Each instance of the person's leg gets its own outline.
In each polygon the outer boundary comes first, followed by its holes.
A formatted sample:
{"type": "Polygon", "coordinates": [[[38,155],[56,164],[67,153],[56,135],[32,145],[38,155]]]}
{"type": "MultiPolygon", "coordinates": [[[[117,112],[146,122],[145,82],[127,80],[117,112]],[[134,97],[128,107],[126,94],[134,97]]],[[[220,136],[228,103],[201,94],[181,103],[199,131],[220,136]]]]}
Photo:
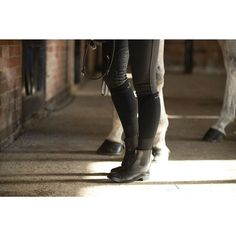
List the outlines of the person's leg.
{"type": "Polygon", "coordinates": [[[157,89],[156,72],[156,68],[158,52],[158,46],[159,44],[157,40],[129,40],[130,58],[130,62],[132,71],[134,86],[137,94],[139,119],[138,121],[139,127],[139,132],[138,149],[144,150],[148,150],[152,148],[153,142],[155,136],[159,121],[160,117],[160,102],[158,93],[157,89]]]}
{"type": "Polygon", "coordinates": [[[151,151],[153,142],[157,128],[160,116],[160,103],[156,83],[156,69],[158,45],[158,42],[153,40],[130,40],[129,42],[130,60],[134,84],[138,99],[138,107],[139,117],[138,121],[139,127],[139,133],[138,146],[134,156],[131,156],[126,167],[126,168],[119,169],[115,172],[112,172],[107,176],[115,182],[131,182],[137,180],[142,180],[148,176],[151,162],[151,151]]]}
{"type": "Polygon", "coordinates": [[[125,143],[126,153],[124,159],[122,163],[124,165],[129,155],[130,154],[134,153],[137,146],[138,140],[138,131],[137,104],[137,100],[129,83],[126,75],[128,64],[129,57],[128,40],[115,40],[115,46],[113,41],[111,40],[104,45],[105,47],[104,53],[111,55],[114,45],[115,47],[114,56],[112,64],[110,70],[108,74],[105,78],[105,81],[110,91],[112,100],[114,105],[116,109],[122,124],[125,136],[125,143]]]}

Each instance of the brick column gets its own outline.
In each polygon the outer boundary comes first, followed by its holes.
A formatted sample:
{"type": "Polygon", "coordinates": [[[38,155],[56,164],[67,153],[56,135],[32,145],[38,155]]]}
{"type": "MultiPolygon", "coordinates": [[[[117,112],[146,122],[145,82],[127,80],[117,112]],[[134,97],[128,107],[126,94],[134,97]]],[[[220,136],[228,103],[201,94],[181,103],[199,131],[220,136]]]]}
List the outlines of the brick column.
{"type": "Polygon", "coordinates": [[[21,125],[22,109],[22,50],[22,42],[19,40],[0,40],[0,147],[4,145],[13,140],[18,133],[20,129],[21,125]]]}
{"type": "Polygon", "coordinates": [[[61,93],[66,89],[68,85],[67,80],[67,42],[64,40],[49,40],[47,41],[46,52],[46,56],[47,60],[46,67],[46,101],[48,101],[54,97],[61,93]]]}

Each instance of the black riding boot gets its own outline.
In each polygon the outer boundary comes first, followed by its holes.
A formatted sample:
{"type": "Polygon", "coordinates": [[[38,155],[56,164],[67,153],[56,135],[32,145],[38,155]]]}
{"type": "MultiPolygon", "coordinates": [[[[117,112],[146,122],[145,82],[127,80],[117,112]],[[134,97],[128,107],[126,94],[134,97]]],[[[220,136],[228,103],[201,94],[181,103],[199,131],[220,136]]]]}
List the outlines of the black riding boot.
{"type": "Polygon", "coordinates": [[[135,153],[136,147],[137,149],[138,142],[138,138],[139,137],[135,136],[131,138],[125,138],[124,143],[125,141],[125,154],[121,164],[121,166],[111,169],[111,173],[115,173],[116,172],[122,168],[124,168],[127,164],[130,161],[128,160],[133,158],[132,157],[135,153]]]}
{"type": "Polygon", "coordinates": [[[134,155],[130,156],[126,163],[124,167],[119,168],[117,171],[109,173],[107,177],[113,181],[115,182],[122,183],[132,182],[134,181],[147,179],[149,176],[149,171],[151,163],[151,154],[152,150],[136,150],[134,155]]]}

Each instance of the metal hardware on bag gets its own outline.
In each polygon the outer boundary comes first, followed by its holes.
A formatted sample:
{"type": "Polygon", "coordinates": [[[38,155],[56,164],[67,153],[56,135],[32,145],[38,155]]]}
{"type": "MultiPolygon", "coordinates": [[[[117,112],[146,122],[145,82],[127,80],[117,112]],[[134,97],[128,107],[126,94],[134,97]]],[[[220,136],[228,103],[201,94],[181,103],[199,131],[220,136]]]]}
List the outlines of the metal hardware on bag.
{"type": "Polygon", "coordinates": [[[113,61],[115,49],[115,40],[113,40],[113,48],[111,58],[108,54],[106,57],[108,61],[108,67],[105,72],[100,76],[96,77],[88,76],[86,72],[86,66],[85,64],[88,52],[89,46],[92,50],[96,50],[97,48],[97,46],[95,42],[96,41],[100,43],[104,43],[107,41],[105,40],[90,40],[86,47],[83,57],[83,64],[81,72],[84,77],[86,77],[91,80],[97,80],[105,77],[109,72],[113,61]]]}

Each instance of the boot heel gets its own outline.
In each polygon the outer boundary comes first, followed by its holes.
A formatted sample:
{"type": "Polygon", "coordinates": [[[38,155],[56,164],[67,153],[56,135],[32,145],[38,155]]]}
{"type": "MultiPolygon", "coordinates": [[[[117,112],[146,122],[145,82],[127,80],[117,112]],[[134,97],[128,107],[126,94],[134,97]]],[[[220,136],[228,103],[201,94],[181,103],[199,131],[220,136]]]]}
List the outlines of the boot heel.
{"type": "Polygon", "coordinates": [[[138,181],[142,181],[149,180],[150,176],[149,174],[150,173],[146,174],[138,179],[138,181]]]}

